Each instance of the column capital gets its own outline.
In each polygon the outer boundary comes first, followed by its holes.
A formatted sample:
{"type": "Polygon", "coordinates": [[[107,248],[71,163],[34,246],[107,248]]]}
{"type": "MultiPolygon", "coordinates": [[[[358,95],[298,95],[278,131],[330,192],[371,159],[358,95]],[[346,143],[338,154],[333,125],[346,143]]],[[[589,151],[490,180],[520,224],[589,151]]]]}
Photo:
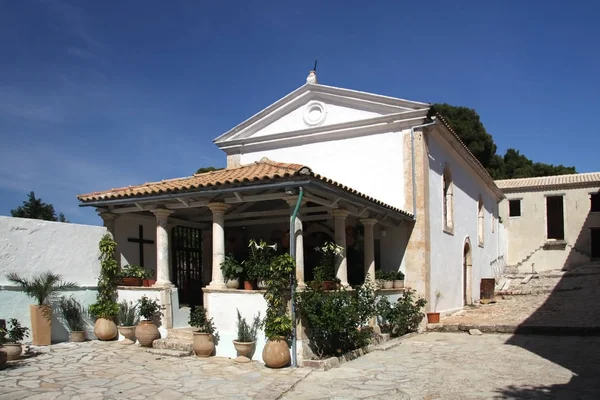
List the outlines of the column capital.
{"type": "Polygon", "coordinates": [[[207,205],[210,210],[211,210],[213,214],[224,214],[230,206],[229,205],[222,202],[212,202],[207,205]]]}
{"type": "Polygon", "coordinates": [[[367,218],[365,219],[361,219],[359,220],[361,224],[365,227],[373,227],[378,221],[375,219],[371,218],[367,218]]]}
{"type": "MultiPolygon", "coordinates": [[[[298,196],[290,196],[292,197],[288,197],[284,198],[284,199],[290,207],[295,207],[297,203],[298,196]]],[[[301,206],[307,205],[305,204],[307,203],[306,199],[302,199],[301,202],[301,206]]]]}
{"type": "Polygon", "coordinates": [[[337,218],[345,218],[351,213],[347,210],[343,209],[334,209],[333,212],[334,217],[337,218]]]}
{"type": "Polygon", "coordinates": [[[99,211],[98,214],[104,221],[108,221],[115,220],[118,216],[118,214],[112,213],[108,211],[99,211]]]}
{"type": "Polygon", "coordinates": [[[173,210],[163,209],[155,209],[153,210],[150,211],[158,218],[159,217],[167,217],[170,215],[174,212],[173,210]]]}

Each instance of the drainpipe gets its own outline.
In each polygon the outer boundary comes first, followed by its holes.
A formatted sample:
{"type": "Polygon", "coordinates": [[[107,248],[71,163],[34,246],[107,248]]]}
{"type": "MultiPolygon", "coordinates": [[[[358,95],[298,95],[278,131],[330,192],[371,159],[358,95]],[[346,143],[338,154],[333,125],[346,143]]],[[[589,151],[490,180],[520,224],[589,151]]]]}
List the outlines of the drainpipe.
{"type": "MultiPolygon", "coordinates": [[[[291,309],[292,331],[292,359],[291,364],[292,368],[297,368],[297,346],[296,341],[297,331],[295,317],[295,285],[296,275],[294,271],[290,276],[291,290],[291,309]]],[[[290,256],[295,262],[296,256],[295,221],[300,208],[304,192],[301,186],[299,188],[299,193],[296,205],[291,217],[290,218],[290,256]]]]}
{"type": "Polygon", "coordinates": [[[415,129],[420,128],[431,126],[436,123],[436,117],[434,116],[430,118],[432,118],[433,122],[425,124],[415,126],[411,128],[410,136],[411,138],[411,153],[412,175],[412,202],[413,204],[412,209],[413,217],[413,221],[416,221],[416,192],[417,188],[416,187],[416,169],[415,156],[414,133],[415,129]]]}

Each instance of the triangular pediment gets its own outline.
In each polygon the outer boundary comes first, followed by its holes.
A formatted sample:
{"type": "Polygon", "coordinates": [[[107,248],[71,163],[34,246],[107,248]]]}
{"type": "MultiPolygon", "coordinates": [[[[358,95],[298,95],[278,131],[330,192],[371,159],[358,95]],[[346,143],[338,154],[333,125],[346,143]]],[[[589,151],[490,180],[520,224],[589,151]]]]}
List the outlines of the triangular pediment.
{"type": "Polygon", "coordinates": [[[271,105],[226,133],[215,139],[215,143],[219,145],[250,138],[270,137],[289,132],[299,132],[329,127],[334,128],[346,124],[361,121],[367,122],[371,120],[375,122],[381,117],[415,112],[430,109],[428,104],[333,87],[316,84],[306,84],[271,105]]]}

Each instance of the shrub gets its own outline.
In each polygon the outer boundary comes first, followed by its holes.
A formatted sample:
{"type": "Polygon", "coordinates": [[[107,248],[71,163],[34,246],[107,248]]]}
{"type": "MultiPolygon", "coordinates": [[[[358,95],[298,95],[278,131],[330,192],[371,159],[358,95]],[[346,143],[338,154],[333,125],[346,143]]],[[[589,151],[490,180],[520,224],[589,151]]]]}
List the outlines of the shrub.
{"type": "Polygon", "coordinates": [[[141,316],[147,320],[155,320],[159,318],[162,314],[160,305],[157,300],[151,299],[144,295],[141,298],[138,303],[138,307],[140,316],[141,316]]]}
{"type": "Polygon", "coordinates": [[[415,299],[416,294],[416,290],[406,290],[393,306],[389,301],[387,297],[382,297],[377,304],[377,310],[382,322],[381,327],[382,331],[389,333],[394,337],[403,335],[417,330],[419,323],[424,319],[424,314],[422,311],[426,304],[426,300],[422,298],[415,299]]]}
{"type": "Polygon", "coordinates": [[[124,300],[119,303],[119,309],[118,318],[120,326],[136,326],[139,322],[139,314],[138,305],[132,302],[128,302],[124,300]]]}
{"type": "Polygon", "coordinates": [[[79,302],[72,297],[69,298],[61,297],[58,306],[61,314],[68,326],[71,331],[85,331],[85,323],[83,317],[85,315],[85,311],[79,302]]]}
{"type": "Polygon", "coordinates": [[[98,289],[97,302],[89,306],[89,312],[93,317],[111,319],[118,315],[119,309],[118,305],[115,300],[117,297],[117,287],[121,272],[115,256],[117,245],[111,235],[107,233],[101,239],[99,243],[101,270],[98,280],[98,289]]]}
{"type": "Polygon", "coordinates": [[[231,254],[227,256],[226,255],[224,260],[220,265],[223,275],[224,280],[235,280],[241,277],[243,270],[242,266],[231,254]]]}
{"type": "Polygon", "coordinates": [[[0,345],[7,343],[19,343],[28,335],[29,329],[25,327],[22,327],[18,320],[12,317],[9,321],[9,329],[4,329],[0,328],[0,345]]]}
{"type": "Polygon", "coordinates": [[[357,299],[357,310],[360,325],[367,325],[370,319],[377,315],[377,296],[374,283],[367,278],[362,286],[356,287],[357,299]]]}
{"type": "Polygon", "coordinates": [[[249,342],[255,342],[257,339],[258,330],[262,323],[260,316],[260,311],[257,316],[255,316],[251,326],[246,321],[246,319],[241,316],[240,312],[236,308],[237,314],[237,328],[238,332],[236,341],[248,343],[249,342]]]}
{"type": "Polygon", "coordinates": [[[217,330],[213,322],[213,318],[207,318],[206,311],[204,307],[200,306],[196,306],[191,310],[189,320],[189,325],[196,328],[199,332],[211,334],[218,342],[219,339],[219,335],[217,330]]]}
{"type": "Polygon", "coordinates": [[[292,330],[292,322],[291,318],[288,314],[286,293],[289,289],[290,285],[290,278],[295,268],[295,263],[291,256],[287,253],[278,256],[273,259],[270,265],[266,279],[267,289],[264,295],[267,305],[267,310],[264,322],[264,329],[267,339],[272,340],[281,337],[289,338],[292,330]]]}

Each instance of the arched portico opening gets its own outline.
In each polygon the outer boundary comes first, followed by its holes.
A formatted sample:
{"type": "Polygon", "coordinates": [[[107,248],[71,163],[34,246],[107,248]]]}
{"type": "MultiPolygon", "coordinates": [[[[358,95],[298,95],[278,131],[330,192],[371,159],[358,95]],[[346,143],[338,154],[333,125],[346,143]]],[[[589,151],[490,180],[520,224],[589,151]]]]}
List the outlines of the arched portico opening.
{"type": "Polygon", "coordinates": [[[467,236],[464,243],[463,252],[463,299],[464,305],[468,305],[472,304],[472,250],[470,240],[467,236]]]}

